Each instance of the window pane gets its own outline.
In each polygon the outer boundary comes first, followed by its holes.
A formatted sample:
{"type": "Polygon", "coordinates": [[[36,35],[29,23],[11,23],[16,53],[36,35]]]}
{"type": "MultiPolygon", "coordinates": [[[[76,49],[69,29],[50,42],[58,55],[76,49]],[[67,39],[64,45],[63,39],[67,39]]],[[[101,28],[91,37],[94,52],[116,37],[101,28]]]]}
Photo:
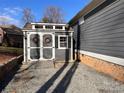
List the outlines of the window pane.
{"type": "Polygon", "coordinates": [[[46,27],[45,25],[46,29],[53,29],[53,26],[51,25],[46,25],[46,27]]]}
{"type": "Polygon", "coordinates": [[[31,34],[30,37],[30,46],[33,47],[40,47],[40,38],[39,34],[31,34]]]}
{"type": "Polygon", "coordinates": [[[68,48],[68,44],[67,46],[68,42],[68,37],[66,36],[61,36],[60,39],[60,48],[68,48]]]}
{"type": "Polygon", "coordinates": [[[52,35],[48,34],[44,34],[46,35],[43,35],[43,47],[52,47],[52,35]]]}
{"type": "Polygon", "coordinates": [[[55,29],[63,29],[62,26],[55,26],[55,29]]]}
{"type": "Polygon", "coordinates": [[[67,47],[67,43],[60,43],[60,47],[67,47]]]}
{"type": "Polygon", "coordinates": [[[44,48],[43,51],[43,58],[46,59],[51,59],[52,57],[52,48],[44,48]]]}
{"type": "Polygon", "coordinates": [[[40,49],[36,48],[37,49],[31,49],[30,52],[30,58],[33,59],[39,59],[40,57],[40,49]]]}
{"type": "Polygon", "coordinates": [[[60,42],[64,42],[67,41],[67,37],[60,37],[60,42]]]}
{"type": "Polygon", "coordinates": [[[35,28],[41,28],[42,30],[43,26],[44,25],[35,25],[35,28]]]}

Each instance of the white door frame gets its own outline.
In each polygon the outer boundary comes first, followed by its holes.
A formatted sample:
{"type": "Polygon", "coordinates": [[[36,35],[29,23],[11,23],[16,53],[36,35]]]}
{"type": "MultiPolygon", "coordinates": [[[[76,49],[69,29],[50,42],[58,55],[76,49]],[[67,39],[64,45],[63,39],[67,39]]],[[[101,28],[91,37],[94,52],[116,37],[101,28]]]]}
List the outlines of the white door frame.
{"type": "Polygon", "coordinates": [[[41,44],[42,42],[41,46],[42,45],[41,51],[42,53],[40,61],[41,60],[53,60],[55,57],[55,37],[53,32],[43,32],[41,35],[41,44]],[[44,34],[48,34],[52,35],[52,46],[50,47],[43,47],[43,35],[46,35],[44,34]],[[51,59],[47,59],[43,58],[43,48],[52,48],[52,58],[51,59]]]}
{"type": "Polygon", "coordinates": [[[31,61],[35,61],[48,60],[53,60],[55,57],[55,39],[54,32],[28,32],[27,35],[27,53],[28,51],[27,59],[31,61]],[[43,56],[43,47],[44,49],[43,44],[43,36],[44,34],[48,34],[52,35],[52,46],[50,47],[44,47],[47,48],[52,48],[52,58],[50,59],[44,59],[43,56]],[[38,34],[40,37],[40,47],[30,47],[30,35],[32,34],[38,34]],[[31,59],[30,56],[30,49],[34,49],[32,48],[39,48],[40,50],[40,58],[38,59],[31,59]]]}

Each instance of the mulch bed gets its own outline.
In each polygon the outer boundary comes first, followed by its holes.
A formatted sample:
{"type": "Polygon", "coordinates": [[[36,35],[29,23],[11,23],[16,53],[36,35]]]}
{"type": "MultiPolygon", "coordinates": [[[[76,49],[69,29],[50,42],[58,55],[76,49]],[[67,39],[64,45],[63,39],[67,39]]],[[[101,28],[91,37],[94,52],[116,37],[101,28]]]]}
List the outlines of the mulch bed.
{"type": "Polygon", "coordinates": [[[4,53],[0,53],[0,64],[6,64],[11,58],[16,57],[18,56],[15,54],[4,53]]]}

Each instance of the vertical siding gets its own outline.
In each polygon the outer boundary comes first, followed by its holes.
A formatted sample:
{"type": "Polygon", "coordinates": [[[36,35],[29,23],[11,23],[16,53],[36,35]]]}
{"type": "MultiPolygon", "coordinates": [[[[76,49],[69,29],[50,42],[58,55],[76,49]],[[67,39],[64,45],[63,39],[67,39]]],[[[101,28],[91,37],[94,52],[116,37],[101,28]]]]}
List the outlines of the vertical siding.
{"type": "MultiPolygon", "coordinates": [[[[98,53],[107,55],[111,56],[120,57],[124,58],[124,1],[122,0],[117,0],[117,1],[111,4],[95,14],[85,20],[84,24],[80,25],[80,37],[81,50],[83,50],[98,53]]],[[[76,26],[74,26],[74,31],[75,29],[74,35],[75,41],[76,41],[78,37],[77,34],[78,27],[76,26]]]]}
{"type": "Polygon", "coordinates": [[[78,25],[76,25],[73,27],[74,31],[74,40],[75,44],[74,42],[74,48],[77,49],[77,37],[78,25]]]}

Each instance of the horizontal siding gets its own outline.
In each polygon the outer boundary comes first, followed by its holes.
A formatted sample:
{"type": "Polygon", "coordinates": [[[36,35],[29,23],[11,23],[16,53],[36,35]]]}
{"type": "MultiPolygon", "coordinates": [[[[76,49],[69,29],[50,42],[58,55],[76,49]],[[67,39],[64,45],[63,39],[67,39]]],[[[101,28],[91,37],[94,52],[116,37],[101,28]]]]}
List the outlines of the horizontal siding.
{"type": "Polygon", "coordinates": [[[70,60],[71,58],[71,49],[56,49],[55,52],[55,60],[58,61],[65,61],[66,62],[70,60]]]}
{"type": "Polygon", "coordinates": [[[115,15],[123,13],[124,9],[123,11],[124,8],[123,3],[120,3],[119,7],[117,2],[115,7],[115,5],[106,7],[104,10],[102,10],[98,13],[94,15],[88,19],[87,18],[87,23],[90,22],[98,22],[96,21],[101,20],[102,21],[105,16],[106,18],[106,19],[110,17],[111,15],[111,17],[115,15]],[[103,14],[104,14],[104,15],[103,16],[103,14]]]}
{"type": "Polygon", "coordinates": [[[70,48],[66,49],[58,49],[58,35],[68,35],[68,40],[70,41],[70,38],[71,34],[66,32],[67,33],[63,32],[64,33],[60,32],[56,32],[55,35],[55,60],[58,61],[65,61],[65,62],[70,60],[71,58],[71,43],[72,42],[68,42],[69,45],[67,46],[70,48]]]}
{"type": "Polygon", "coordinates": [[[94,52],[106,55],[118,57],[124,58],[124,1],[122,0],[117,0],[117,1],[106,7],[97,13],[85,20],[84,24],[80,25],[80,29],[76,26],[74,28],[75,32],[74,33],[74,37],[76,41],[79,36],[77,36],[77,30],[79,30],[80,30],[80,42],[81,46],[80,49],[83,50],[87,51],[94,52]]]}
{"type": "Polygon", "coordinates": [[[103,23],[101,24],[102,23],[95,24],[92,26],[86,27],[85,30],[90,31],[88,32],[95,30],[97,30],[107,27],[113,28],[114,27],[115,28],[119,26],[120,27],[118,28],[123,27],[124,21],[124,20],[121,19],[124,19],[124,14],[122,18],[117,20],[112,19],[110,19],[114,21],[105,20],[107,21],[109,21],[104,23],[104,21],[100,21],[103,23]],[[110,26],[111,26],[112,27],[110,27],[110,26]]]}

